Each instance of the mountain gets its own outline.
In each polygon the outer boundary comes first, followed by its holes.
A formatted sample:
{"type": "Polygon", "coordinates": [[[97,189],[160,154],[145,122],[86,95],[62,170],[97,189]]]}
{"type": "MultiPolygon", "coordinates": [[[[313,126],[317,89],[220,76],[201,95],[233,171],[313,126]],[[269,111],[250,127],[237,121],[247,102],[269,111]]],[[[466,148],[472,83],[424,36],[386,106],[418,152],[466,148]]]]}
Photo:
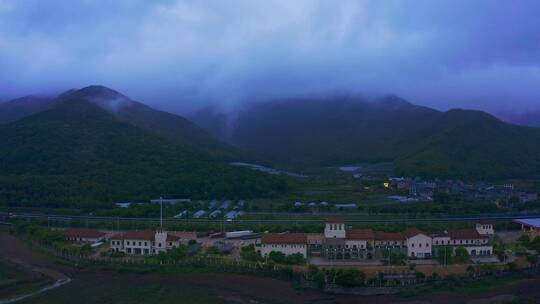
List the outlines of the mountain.
{"type": "Polygon", "coordinates": [[[0,141],[3,147],[0,151],[0,204],[13,204],[31,206],[57,206],[82,207],[106,205],[118,200],[144,200],[161,195],[201,198],[244,198],[276,195],[285,192],[287,186],[282,179],[247,169],[229,166],[221,157],[188,143],[167,139],[123,119],[105,110],[98,102],[89,100],[89,95],[71,92],[67,95],[60,96],[50,109],[31,115],[0,127],[0,141]]]}
{"type": "Polygon", "coordinates": [[[540,110],[536,110],[538,111],[533,111],[524,113],[516,116],[512,118],[511,122],[520,125],[534,127],[539,127],[540,129],[540,110]]]}
{"type": "Polygon", "coordinates": [[[55,100],[54,97],[48,96],[40,96],[36,95],[34,96],[27,96],[4,102],[0,104],[0,124],[3,124],[11,122],[35,113],[43,111],[49,108],[53,105],[55,100]]]}
{"type": "Polygon", "coordinates": [[[59,102],[72,99],[82,99],[96,104],[119,120],[133,125],[172,141],[183,144],[187,144],[229,159],[236,159],[247,156],[231,146],[220,141],[212,135],[181,116],[157,110],[139,102],[135,101],[120,93],[104,86],[94,85],[79,89],[65,92],[56,97],[46,97],[30,96],[12,100],[0,105],[0,124],[10,122],[50,108],[59,102]]]}
{"type": "Polygon", "coordinates": [[[338,97],[314,99],[281,100],[250,105],[239,113],[232,132],[232,143],[249,152],[278,164],[295,167],[326,166],[350,163],[390,161],[395,163],[396,173],[412,176],[475,178],[489,179],[531,175],[540,173],[540,130],[507,124],[484,112],[463,110],[440,111],[415,105],[395,96],[389,96],[375,100],[352,97],[338,97]]]}

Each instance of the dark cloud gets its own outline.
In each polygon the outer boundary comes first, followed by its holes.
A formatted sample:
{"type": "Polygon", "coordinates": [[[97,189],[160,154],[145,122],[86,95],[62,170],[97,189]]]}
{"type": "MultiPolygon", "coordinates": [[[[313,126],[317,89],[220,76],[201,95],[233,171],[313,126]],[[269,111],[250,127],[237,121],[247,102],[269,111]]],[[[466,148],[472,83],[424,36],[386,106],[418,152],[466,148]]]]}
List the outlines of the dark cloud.
{"type": "Polygon", "coordinates": [[[92,84],[104,84],[157,107],[175,110],[193,109],[214,101],[227,109],[247,100],[284,96],[338,92],[379,94],[394,93],[417,103],[444,109],[451,107],[477,108],[497,111],[540,107],[540,34],[539,1],[379,1],[235,1],[164,1],[118,0],[112,1],[0,0],[0,99],[37,92],[55,91],[92,84]]]}

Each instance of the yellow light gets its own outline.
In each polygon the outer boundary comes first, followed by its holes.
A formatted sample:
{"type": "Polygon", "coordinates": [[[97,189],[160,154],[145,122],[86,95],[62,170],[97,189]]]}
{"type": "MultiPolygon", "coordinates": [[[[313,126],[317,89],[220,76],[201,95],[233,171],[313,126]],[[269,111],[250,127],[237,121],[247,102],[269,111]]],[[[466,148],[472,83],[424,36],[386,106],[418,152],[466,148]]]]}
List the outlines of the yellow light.
{"type": "Polygon", "coordinates": [[[389,188],[389,184],[390,183],[387,182],[383,183],[383,184],[385,188],[389,188]]]}

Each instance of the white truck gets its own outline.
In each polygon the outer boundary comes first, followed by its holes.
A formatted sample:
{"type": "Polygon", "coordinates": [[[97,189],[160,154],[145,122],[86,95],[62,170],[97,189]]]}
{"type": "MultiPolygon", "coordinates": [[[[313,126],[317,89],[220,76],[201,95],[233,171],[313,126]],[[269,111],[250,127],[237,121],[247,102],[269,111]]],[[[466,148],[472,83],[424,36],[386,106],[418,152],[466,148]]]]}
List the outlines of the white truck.
{"type": "Polygon", "coordinates": [[[249,230],[244,230],[246,231],[238,231],[226,232],[225,237],[225,238],[230,239],[235,238],[239,238],[253,234],[253,231],[249,230]]]}

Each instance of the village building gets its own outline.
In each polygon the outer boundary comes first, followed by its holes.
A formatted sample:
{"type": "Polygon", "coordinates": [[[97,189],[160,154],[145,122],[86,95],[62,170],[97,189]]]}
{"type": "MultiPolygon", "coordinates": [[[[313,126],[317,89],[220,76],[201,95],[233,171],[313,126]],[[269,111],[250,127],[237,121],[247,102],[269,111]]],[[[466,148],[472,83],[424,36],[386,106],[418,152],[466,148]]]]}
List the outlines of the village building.
{"type": "Polygon", "coordinates": [[[411,228],[406,230],[403,234],[406,240],[407,256],[411,258],[431,258],[432,254],[432,237],[420,230],[415,228],[411,228]]]}
{"type": "Polygon", "coordinates": [[[124,232],[113,235],[110,239],[110,245],[111,251],[118,252],[123,252],[127,254],[140,255],[149,255],[156,254],[160,252],[164,252],[173,248],[180,246],[181,242],[180,237],[167,232],[168,231],[132,231],[128,232],[124,232]]]}
{"type": "Polygon", "coordinates": [[[493,247],[489,240],[489,236],[480,234],[476,229],[453,229],[446,232],[433,238],[433,244],[435,247],[440,246],[447,246],[454,249],[458,247],[464,247],[471,256],[485,256],[493,254],[493,247]]]}
{"type": "Polygon", "coordinates": [[[100,231],[92,229],[73,228],[69,228],[64,230],[64,235],[68,241],[84,243],[93,244],[104,241],[106,237],[107,233],[100,231]]]}
{"type": "Polygon", "coordinates": [[[476,223],[476,229],[480,235],[487,235],[489,236],[494,235],[494,230],[493,223],[490,221],[485,220],[481,220],[476,223]]]}
{"type": "Polygon", "coordinates": [[[458,229],[447,231],[439,235],[431,235],[415,228],[410,228],[400,232],[392,232],[374,231],[370,229],[353,229],[347,228],[343,219],[337,218],[331,218],[326,222],[323,234],[284,233],[263,235],[261,242],[261,248],[260,252],[264,257],[273,251],[281,252],[287,255],[300,252],[304,257],[320,257],[330,260],[362,260],[381,259],[391,253],[402,253],[410,259],[431,259],[439,246],[447,246],[451,248],[464,247],[471,256],[485,256],[492,255],[493,251],[489,236],[493,233],[493,224],[483,221],[478,223],[476,228],[466,229],[458,229]]]}
{"type": "Polygon", "coordinates": [[[261,239],[261,247],[260,252],[261,256],[265,257],[269,255],[272,251],[280,252],[286,255],[290,255],[300,253],[306,259],[308,255],[307,250],[307,234],[303,233],[272,233],[263,235],[261,239]]]}

